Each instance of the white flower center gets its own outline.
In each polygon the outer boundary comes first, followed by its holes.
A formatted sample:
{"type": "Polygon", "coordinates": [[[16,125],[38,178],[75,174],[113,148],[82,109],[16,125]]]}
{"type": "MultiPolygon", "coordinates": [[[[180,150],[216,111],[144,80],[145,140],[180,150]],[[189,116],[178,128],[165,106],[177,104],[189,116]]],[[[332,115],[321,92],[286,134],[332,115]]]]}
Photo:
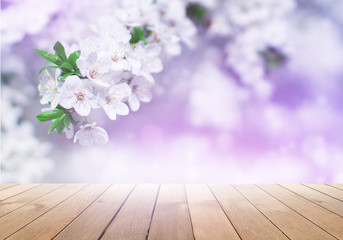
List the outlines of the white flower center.
{"type": "Polygon", "coordinates": [[[116,97],[114,96],[107,96],[106,99],[106,103],[111,103],[112,101],[116,101],[116,97]]]}
{"type": "Polygon", "coordinates": [[[97,70],[95,69],[91,70],[89,70],[89,74],[92,79],[97,78],[99,74],[97,70]]]}
{"type": "Polygon", "coordinates": [[[111,56],[113,57],[111,58],[113,62],[117,62],[119,59],[120,58],[116,55],[113,55],[115,56],[111,56]]]}
{"type": "Polygon", "coordinates": [[[75,94],[77,99],[80,101],[83,101],[85,99],[85,95],[81,92],[75,94]]]}
{"type": "Polygon", "coordinates": [[[112,97],[107,96],[106,99],[106,103],[110,103],[112,99],[110,98],[112,97]]]}
{"type": "Polygon", "coordinates": [[[135,92],[138,90],[138,85],[133,85],[132,87],[132,91],[135,92]]]}

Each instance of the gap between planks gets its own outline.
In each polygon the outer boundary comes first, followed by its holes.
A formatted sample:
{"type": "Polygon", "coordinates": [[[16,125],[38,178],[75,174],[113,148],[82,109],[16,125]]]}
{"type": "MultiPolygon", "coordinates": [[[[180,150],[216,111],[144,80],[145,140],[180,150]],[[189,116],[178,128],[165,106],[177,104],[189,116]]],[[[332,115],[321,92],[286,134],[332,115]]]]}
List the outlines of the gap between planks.
{"type": "Polygon", "coordinates": [[[312,202],[307,199],[300,196],[278,185],[264,184],[259,184],[258,187],[270,195],[298,213],[299,214],[310,221],[323,230],[328,233],[332,236],[338,239],[343,239],[343,218],[320,206],[312,202]]]}

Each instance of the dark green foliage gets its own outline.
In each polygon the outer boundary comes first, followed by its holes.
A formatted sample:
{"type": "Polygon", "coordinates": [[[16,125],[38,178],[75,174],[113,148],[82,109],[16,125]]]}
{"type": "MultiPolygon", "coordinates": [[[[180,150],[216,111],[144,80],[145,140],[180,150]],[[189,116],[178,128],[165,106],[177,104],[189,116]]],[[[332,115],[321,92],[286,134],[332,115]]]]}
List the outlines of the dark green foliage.
{"type": "Polygon", "coordinates": [[[266,71],[279,68],[284,65],[287,60],[287,58],[282,52],[277,49],[273,47],[269,47],[263,51],[261,51],[259,52],[260,56],[264,59],[266,71]]]}
{"type": "Polygon", "coordinates": [[[57,79],[57,81],[64,81],[66,77],[73,75],[77,75],[81,77],[82,77],[79,69],[76,63],[77,59],[79,58],[81,54],[80,50],[78,50],[74,52],[68,57],[66,55],[64,46],[59,42],[59,41],[55,43],[54,48],[55,54],[50,53],[46,51],[35,49],[41,56],[49,62],[50,62],[56,65],[57,66],[49,66],[42,68],[39,72],[39,76],[45,69],[52,68],[58,68],[62,71],[60,75],[57,79]]]}
{"type": "Polygon", "coordinates": [[[133,33],[131,33],[131,37],[130,42],[131,44],[135,44],[139,42],[139,41],[143,41],[145,45],[146,43],[147,45],[147,37],[149,37],[150,36],[152,32],[144,28],[144,29],[139,28],[135,27],[133,33]]]}
{"type": "Polygon", "coordinates": [[[78,121],[75,121],[71,115],[71,111],[67,109],[65,109],[59,105],[58,105],[56,110],[47,111],[40,114],[37,117],[38,120],[44,122],[53,120],[53,121],[50,128],[48,132],[48,134],[52,132],[55,128],[59,134],[61,134],[65,128],[70,129],[70,124],[78,124],[78,121]]]}
{"type": "Polygon", "coordinates": [[[195,22],[195,23],[200,24],[204,23],[207,11],[206,8],[201,5],[197,3],[192,3],[188,5],[186,11],[188,17],[195,22]]]}

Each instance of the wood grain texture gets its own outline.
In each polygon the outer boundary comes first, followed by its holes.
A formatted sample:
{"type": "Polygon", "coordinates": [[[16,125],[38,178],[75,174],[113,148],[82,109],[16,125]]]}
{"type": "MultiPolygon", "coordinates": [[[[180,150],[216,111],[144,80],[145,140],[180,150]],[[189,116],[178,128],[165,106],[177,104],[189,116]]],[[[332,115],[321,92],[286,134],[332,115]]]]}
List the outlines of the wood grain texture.
{"type": "Polygon", "coordinates": [[[342,190],[339,185],[325,185],[319,184],[306,186],[301,184],[281,185],[248,185],[192,184],[188,185],[172,184],[140,184],[136,185],[130,184],[30,184],[0,185],[0,215],[0,239],[23,240],[31,239],[36,240],[47,239],[62,240],[124,239],[133,240],[209,240],[213,239],[226,240],[260,240],[276,239],[285,240],[320,240],[343,239],[343,217],[339,215],[343,205],[343,201],[339,200],[342,190]]]}
{"type": "Polygon", "coordinates": [[[110,221],[115,215],[118,211],[125,200],[130,193],[134,186],[135,185],[129,184],[121,185],[113,185],[108,189],[92,204],[53,239],[59,240],[63,239],[67,240],[72,239],[98,239],[101,235],[110,221]],[[84,229],[81,232],[80,229],[84,229]]]}
{"type": "Polygon", "coordinates": [[[326,184],[328,185],[338,189],[343,190],[343,184],[326,184]]]}
{"type": "Polygon", "coordinates": [[[343,208],[342,201],[340,201],[336,199],[322,193],[315,190],[299,184],[282,184],[280,185],[288,189],[321,206],[343,217],[343,208]]]}
{"type": "Polygon", "coordinates": [[[280,186],[276,185],[257,185],[261,188],[282,202],[286,205],[291,208],[323,229],[335,237],[339,239],[343,239],[343,218],[312,202],[280,186]]]}
{"type": "Polygon", "coordinates": [[[221,205],[226,214],[229,218],[239,234],[242,239],[258,240],[262,239],[266,240],[289,239],[274,225],[257,209],[241,194],[234,188],[230,185],[216,184],[210,184],[209,186],[215,196],[221,205]]]}
{"type": "Polygon", "coordinates": [[[22,192],[26,191],[30,189],[38,186],[40,184],[21,184],[9,188],[3,189],[5,190],[0,191],[0,201],[2,201],[8,198],[16,195],[22,192]]]}
{"type": "Polygon", "coordinates": [[[149,234],[149,240],[193,240],[194,238],[190,219],[188,206],[186,196],[184,185],[178,184],[179,185],[171,184],[165,184],[161,186],[158,197],[155,210],[152,221],[151,228],[149,234]]]}
{"type": "Polygon", "coordinates": [[[31,239],[40,240],[51,239],[61,231],[65,227],[85,209],[101,194],[110,186],[107,184],[95,184],[93,185],[89,185],[83,188],[79,191],[74,194],[60,204],[53,208],[49,211],[21,229],[7,239],[31,239]]]}
{"type": "Polygon", "coordinates": [[[159,185],[138,184],[135,188],[118,214],[111,224],[109,226],[101,239],[105,239],[128,240],[126,239],[135,240],[145,240],[149,229],[150,224],[154,206],[157,196],[159,185]]]}
{"type": "Polygon", "coordinates": [[[25,191],[7,199],[0,202],[0,217],[19,208],[44,195],[62,186],[62,184],[43,184],[31,189],[29,190],[31,191],[25,191]]]}
{"type": "Polygon", "coordinates": [[[330,235],[326,232],[318,227],[314,224],[278,200],[268,194],[261,189],[256,186],[252,185],[234,185],[236,189],[237,189],[256,207],[269,219],[291,239],[308,240],[320,240],[327,239],[325,240],[336,239],[330,235]]]}
{"type": "Polygon", "coordinates": [[[4,190],[11,187],[18,185],[19,184],[0,184],[0,191],[4,190]]]}
{"type": "Polygon", "coordinates": [[[70,184],[71,185],[66,185],[26,205],[0,218],[0,239],[7,237],[17,231],[42,215],[69,197],[76,192],[86,186],[77,184],[76,185],[70,184]]]}
{"type": "Polygon", "coordinates": [[[320,192],[335,198],[341,201],[343,201],[343,191],[333,187],[323,184],[303,184],[306,186],[312,189],[314,189],[320,192]]]}
{"type": "Polygon", "coordinates": [[[186,184],[186,190],[188,201],[191,219],[193,226],[194,235],[197,240],[227,239],[241,239],[238,235],[218,203],[211,192],[207,185],[201,184],[196,184],[190,185],[186,184]]]}

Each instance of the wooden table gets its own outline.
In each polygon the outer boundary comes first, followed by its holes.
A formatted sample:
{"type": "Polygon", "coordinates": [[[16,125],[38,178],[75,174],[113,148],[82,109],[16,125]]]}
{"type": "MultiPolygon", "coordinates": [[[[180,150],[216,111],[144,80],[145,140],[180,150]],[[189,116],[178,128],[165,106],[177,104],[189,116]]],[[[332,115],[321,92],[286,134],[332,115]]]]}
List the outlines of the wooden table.
{"type": "Polygon", "coordinates": [[[300,184],[282,185],[230,185],[202,184],[196,185],[142,184],[0,184],[0,239],[26,239],[30,240],[47,239],[64,239],[68,240],[93,239],[120,239],[131,240],[138,239],[175,240],[202,239],[206,240],[215,239],[223,240],[230,239],[293,239],[310,240],[343,239],[343,184],[327,184],[305,185],[300,184]]]}

